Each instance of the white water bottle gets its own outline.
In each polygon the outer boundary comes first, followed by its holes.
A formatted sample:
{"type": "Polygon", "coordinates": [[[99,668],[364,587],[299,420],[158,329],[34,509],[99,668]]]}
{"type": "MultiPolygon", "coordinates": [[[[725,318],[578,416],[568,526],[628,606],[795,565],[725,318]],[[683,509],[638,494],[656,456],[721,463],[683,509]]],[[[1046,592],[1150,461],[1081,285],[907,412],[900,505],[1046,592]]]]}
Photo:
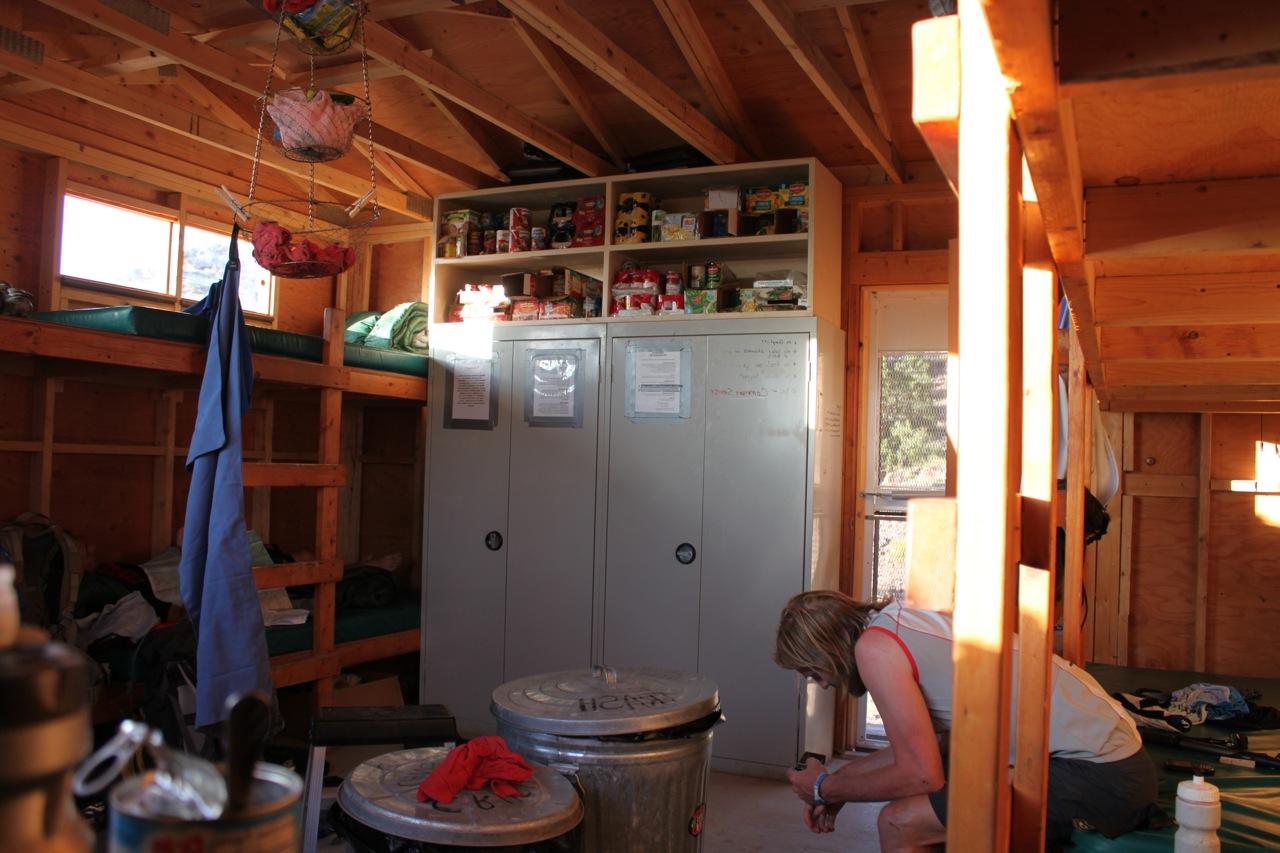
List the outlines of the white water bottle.
{"type": "Polygon", "coordinates": [[[1220,843],[1216,833],[1221,821],[1221,809],[1218,789],[1198,775],[1178,785],[1176,803],[1176,818],[1178,825],[1174,841],[1174,853],[1188,853],[1220,850],[1220,843]]]}

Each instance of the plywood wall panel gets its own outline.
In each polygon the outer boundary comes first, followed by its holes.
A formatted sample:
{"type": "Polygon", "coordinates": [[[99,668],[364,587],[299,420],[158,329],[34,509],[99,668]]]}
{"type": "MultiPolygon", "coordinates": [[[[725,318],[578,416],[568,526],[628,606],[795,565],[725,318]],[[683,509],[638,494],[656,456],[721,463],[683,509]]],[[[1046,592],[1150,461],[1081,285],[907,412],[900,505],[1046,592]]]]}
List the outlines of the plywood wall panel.
{"type": "Polygon", "coordinates": [[[405,407],[389,407],[367,406],[364,410],[363,439],[363,452],[372,457],[403,457],[405,461],[412,461],[416,445],[420,439],[418,432],[418,410],[405,407]]]}
{"type": "Polygon", "coordinates": [[[29,378],[15,375],[0,374],[0,417],[0,440],[29,440],[35,438],[31,431],[31,410],[33,391],[33,383],[29,378]]]}
{"type": "Polygon", "coordinates": [[[1176,474],[1193,475],[1198,474],[1199,442],[1198,437],[1198,415],[1174,413],[1170,414],[1144,414],[1135,422],[1135,471],[1144,474],[1176,474]]]}
{"type": "Polygon", "coordinates": [[[99,444],[153,445],[155,440],[156,392],[151,389],[67,381],[58,396],[55,408],[54,441],[59,442],[99,444]]]}
{"type": "Polygon", "coordinates": [[[1262,416],[1255,414],[1218,414],[1213,416],[1212,435],[1211,479],[1256,479],[1256,443],[1261,437],[1262,416]]]}
{"type": "Polygon", "coordinates": [[[334,304],[334,278],[302,279],[277,278],[276,310],[277,326],[281,330],[319,336],[324,333],[324,309],[334,304]]]}
{"type": "Polygon", "coordinates": [[[273,436],[274,451],[278,453],[305,453],[314,454],[318,452],[318,436],[319,414],[318,402],[312,399],[303,400],[295,399],[278,399],[275,403],[275,422],[273,436]]]}
{"type": "Polygon", "coordinates": [[[31,454],[21,453],[0,452],[0,522],[7,521],[30,509],[28,497],[30,493],[31,454]]]}
{"type": "Polygon", "coordinates": [[[109,561],[141,562],[149,558],[153,492],[153,464],[150,458],[97,455],[55,455],[53,465],[51,516],[84,542],[91,551],[92,560],[85,563],[109,561]]]}
{"type": "Polygon", "coordinates": [[[412,464],[378,464],[366,463],[362,471],[362,496],[360,553],[362,558],[376,558],[391,554],[399,554],[403,557],[401,581],[413,576],[412,568],[417,562],[417,555],[413,553],[414,527],[422,522],[415,517],[414,492],[422,486],[415,479],[415,470],[412,464]]]}
{"type": "Polygon", "coordinates": [[[1280,671],[1280,644],[1272,641],[1280,624],[1280,497],[1225,493],[1213,494],[1211,504],[1210,577],[1207,613],[1206,666],[1213,673],[1273,677],[1280,671]]]}
{"type": "Polygon", "coordinates": [[[41,220],[40,214],[46,158],[6,147],[0,147],[0,187],[5,188],[0,194],[0,279],[34,293],[38,276],[41,220]]]}
{"type": "Polygon", "coordinates": [[[904,210],[905,224],[905,250],[929,250],[946,249],[950,240],[958,237],[958,206],[953,200],[944,203],[916,204],[907,205],[904,210]]]}
{"type": "Polygon", "coordinates": [[[422,241],[400,242],[373,246],[370,276],[370,310],[382,312],[404,302],[425,300],[427,283],[423,267],[424,246],[422,241]]]}
{"type": "Polygon", "coordinates": [[[1171,669],[1191,669],[1193,662],[1194,628],[1196,503],[1192,498],[1147,498],[1134,499],[1133,544],[1128,665],[1171,669]]]}
{"type": "Polygon", "coordinates": [[[891,204],[861,204],[861,234],[859,251],[891,251],[893,247],[893,218],[891,204]]]}
{"type": "Polygon", "coordinates": [[[298,560],[314,559],[316,508],[316,493],[315,489],[289,488],[274,488],[271,497],[271,543],[279,546],[298,560]]]}

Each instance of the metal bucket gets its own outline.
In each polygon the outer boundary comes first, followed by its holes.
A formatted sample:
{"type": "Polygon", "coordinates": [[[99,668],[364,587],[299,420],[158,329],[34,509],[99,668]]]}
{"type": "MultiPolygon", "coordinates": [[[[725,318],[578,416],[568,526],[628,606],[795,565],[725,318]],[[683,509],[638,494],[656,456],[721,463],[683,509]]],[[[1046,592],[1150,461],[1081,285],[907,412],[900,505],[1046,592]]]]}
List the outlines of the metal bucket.
{"type": "Polygon", "coordinates": [[[619,670],[599,668],[588,672],[550,674],[512,682],[495,691],[493,705],[499,732],[513,751],[556,768],[576,783],[584,802],[583,848],[586,853],[696,853],[701,847],[710,769],[713,729],[721,719],[716,685],[699,676],[660,670],[619,670]]]}
{"type": "Polygon", "coordinates": [[[580,830],[583,808],[577,793],[563,776],[547,767],[535,765],[534,775],[518,785],[520,795],[511,799],[484,790],[462,790],[450,804],[417,801],[417,786],[449,754],[449,749],[430,747],[387,753],[363,763],[343,782],[330,818],[339,834],[352,843],[358,853],[448,853],[483,850],[493,853],[581,853],[580,830]]]}
{"type": "Polygon", "coordinates": [[[144,814],[137,806],[140,791],[152,782],[153,771],[121,782],[110,793],[110,853],[164,853],[168,851],[189,850],[205,853],[279,853],[301,849],[301,778],[284,767],[260,762],[255,768],[250,807],[245,815],[229,820],[189,821],[144,814]]]}

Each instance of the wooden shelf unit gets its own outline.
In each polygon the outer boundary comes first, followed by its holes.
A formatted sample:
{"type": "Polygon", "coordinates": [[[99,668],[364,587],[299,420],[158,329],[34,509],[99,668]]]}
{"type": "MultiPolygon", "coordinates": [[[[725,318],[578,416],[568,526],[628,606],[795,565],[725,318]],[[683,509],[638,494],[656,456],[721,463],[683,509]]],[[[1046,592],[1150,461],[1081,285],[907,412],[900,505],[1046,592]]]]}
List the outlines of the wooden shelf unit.
{"type": "MultiPolygon", "coordinates": [[[[443,323],[456,294],[466,283],[497,283],[502,274],[565,267],[605,281],[602,315],[608,319],[610,307],[610,282],[625,260],[664,271],[711,260],[727,263],[736,277],[745,278],[780,269],[797,269],[807,274],[811,307],[806,311],[787,312],[787,316],[816,316],[840,326],[842,187],[836,178],[815,158],[798,159],[632,174],[447,194],[436,197],[434,222],[441,223],[449,211],[470,209],[505,216],[510,207],[529,207],[532,226],[545,227],[552,204],[592,195],[605,198],[604,245],[451,258],[433,258],[429,301],[431,322],[443,323]],[[669,212],[703,213],[703,192],[707,187],[777,185],[796,181],[809,182],[809,231],[797,233],[622,244],[613,243],[614,222],[619,194],[640,191],[653,193],[655,208],[669,212]]],[[[540,321],[552,323],[582,322],[576,319],[540,321]]],[[[616,322],[633,322],[631,317],[616,322]]]]}

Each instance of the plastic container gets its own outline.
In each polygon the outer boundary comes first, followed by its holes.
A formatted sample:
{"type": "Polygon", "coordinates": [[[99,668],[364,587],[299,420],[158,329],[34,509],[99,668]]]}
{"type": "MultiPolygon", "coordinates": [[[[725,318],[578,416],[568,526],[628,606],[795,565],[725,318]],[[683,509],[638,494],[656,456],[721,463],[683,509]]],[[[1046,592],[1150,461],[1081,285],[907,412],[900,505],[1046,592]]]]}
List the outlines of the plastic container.
{"type": "Polygon", "coordinates": [[[583,829],[584,850],[615,853],[693,853],[701,849],[710,767],[713,728],[721,719],[717,685],[705,676],[660,669],[614,669],[598,666],[592,670],[570,671],[529,677],[507,683],[494,691],[492,706],[499,730],[512,750],[562,771],[579,787],[586,808],[583,829]]]}
{"type": "Polygon", "coordinates": [[[0,649],[10,647],[16,640],[19,632],[20,620],[18,597],[14,584],[15,578],[15,571],[13,566],[9,564],[0,564],[0,649]]]}
{"type": "Polygon", "coordinates": [[[1221,806],[1218,788],[1204,781],[1203,777],[1196,775],[1190,780],[1179,782],[1176,800],[1176,818],[1178,825],[1174,840],[1174,853],[1192,853],[1196,851],[1219,851],[1221,845],[1216,833],[1221,823],[1221,806]]]}

